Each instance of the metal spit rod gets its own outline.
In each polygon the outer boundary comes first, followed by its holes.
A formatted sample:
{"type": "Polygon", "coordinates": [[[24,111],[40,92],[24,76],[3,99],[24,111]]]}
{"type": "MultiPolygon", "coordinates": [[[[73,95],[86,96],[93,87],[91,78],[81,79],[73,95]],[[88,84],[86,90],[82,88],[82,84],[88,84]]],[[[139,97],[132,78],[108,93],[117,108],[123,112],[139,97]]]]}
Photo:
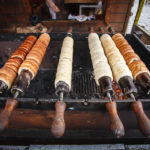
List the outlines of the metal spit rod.
{"type": "Polygon", "coordinates": [[[60,92],[60,101],[63,101],[64,97],[64,92],[60,92]]]}
{"type": "Polygon", "coordinates": [[[20,93],[18,90],[16,90],[13,96],[14,99],[16,99],[20,93]]]}
{"type": "Polygon", "coordinates": [[[110,92],[107,92],[107,96],[109,99],[109,101],[112,101],[112,98],[110,92]]]}

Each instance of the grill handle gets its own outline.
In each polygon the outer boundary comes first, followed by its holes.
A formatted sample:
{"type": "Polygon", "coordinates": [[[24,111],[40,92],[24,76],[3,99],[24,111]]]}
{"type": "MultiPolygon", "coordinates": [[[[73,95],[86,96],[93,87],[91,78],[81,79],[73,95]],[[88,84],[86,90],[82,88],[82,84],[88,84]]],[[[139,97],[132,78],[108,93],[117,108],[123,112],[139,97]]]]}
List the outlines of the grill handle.
{"type": "Polygon", "coordinates": [[[63,135],[65,131],[65,125],[64,114],[66,107],[66,103],[63,101],[57,101],[55,105],[56,111],[56,113],[51,127],[51,131],[54,136],[58,138],[63,136],[63,135]]]}
{"type": "Polygon", "coordinates": [[[123,124],[118,115],[117,110],[117,106],[116,102],[112,101],[111,101],[107,103],[106,106],[107,110],[109,114],[110,120],[110,129],[115,137],[119,138],[123,136],[124,136],[125,133],[123,124]]]}
{"type": "Polygon", "coordinates": [[[138,121],[138,125],[139,125],[141,131],[145,136],[150,137],[150,121],[148,117],[146,115],[144,111],[143,106],[141,101],[138,100],[134,102],[131,104],[131,106],[136,115],[138,121]]]}
{"type": "Polygon", "coordinates": [[[8,125],[9,124],[9,120],[13,111],[14,111],[18,104],[18,101],[14,99],[8,99],[7,101],[4,109],[0,115],[0,131],[1,133],[4,129],[5,131],[5,129],[8,125]]]}

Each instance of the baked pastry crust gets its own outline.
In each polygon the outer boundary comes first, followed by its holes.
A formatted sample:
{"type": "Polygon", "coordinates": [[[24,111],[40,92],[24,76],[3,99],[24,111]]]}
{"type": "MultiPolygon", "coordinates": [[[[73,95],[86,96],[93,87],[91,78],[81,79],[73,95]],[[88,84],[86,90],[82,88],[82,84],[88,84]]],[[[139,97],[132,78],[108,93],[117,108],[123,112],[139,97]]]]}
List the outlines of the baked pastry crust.
{"type": "Polygon", "coordinates": [[[91,56],[94,72],[95,80],[98,86],[99,84],[99,79],[102,77],[107,76],[111,78],[111,80],[113,80],[112,73],[111,69],[108,63],[108,61],[104,53],[104,51],[99,38],[97,34],[95,33],[90,33],[88,37],[88,42],[91,56]]]}
{"type": "Polygon", "coordinates": [[[148,69],[144,63],[140,58],[134,51],[125,38],[119,33],[115,34],[112,38],[116,44],[124,58],[126,62],[132,73],[134,80],[136,80],[136,78],[139,74],[147,72],[145,73],[148,73],[150,76],[150,73],[148,69]]]}
{"type": "Polygon", "coordinates": [[[5,64],[0,70],[0,80],[4,82],[8,87],[8,89],[10,88],[13,83],[13,82],[15,79],[18,72],[18,70],[21,64],[24,60],[28,52],[30,51],[36,40],[36,37],[34,36],[28,36],[26,39],[20,46],[12,55],[5,64]]]}
{"type": "MultiPolygon", "coordinates": [[[[120,78],[127,76],[131,76],[129,77],[133,78],[132,75],[132,74],[129,69],[125,62],[125,61],[119,50],[116,46],[112,39],[108,34],[103,34],[105,35],[102,35],[100,39],[101,39],[102,44],[110,65],[114,76],[117,82],[119,82],[120,78]]],[[[120,41],[120,39],[116,39],[119,41],[120,41]]]]}
{"type": "Polygon", "coordinates": [[[45,33],[41,34],[40,36],[33,47],[32,48],[26,57],[25,61],[22,63],[18,71],[18,75],[22,74],[21,73],[21,71],[26,70],[28,70],[32,75],[32,80],[35,77],[38,71],[40,65],[42,61],[48,46],[49,42],[50,42],[50,38],[49,34],[45,33]]]}
{"type": "Polygon", "coordinates": [[[71,85],[72,73],[72,69],[73,53],[73,48],[74,40],[70,37],[68,36],[64,38],[62,46],[60,55],[59,59],[59,63],[58,63],[56,75],[55,82],[55,88],[57,87],[57,83],[60,81],[62,81],[66,83],[69,87],[69,90],[71,90],[71,85]]]}

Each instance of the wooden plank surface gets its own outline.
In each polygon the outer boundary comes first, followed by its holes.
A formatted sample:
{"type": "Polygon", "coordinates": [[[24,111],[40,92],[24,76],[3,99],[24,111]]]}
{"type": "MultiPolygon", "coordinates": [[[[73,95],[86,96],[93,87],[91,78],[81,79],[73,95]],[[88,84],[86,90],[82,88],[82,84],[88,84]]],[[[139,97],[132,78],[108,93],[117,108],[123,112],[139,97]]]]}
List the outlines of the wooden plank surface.
{"type": "Polygon", "coordinates": [[[115,3],[119,4],[123,3],[124,4],[130,4],[128,3],[132,0],[112,0],[113,5],[114,3],[117,4],[115,3]]]}
{"type": "Polygon", "coordinates": [[[125,13],[126,15],[128,8],[129,5],[127,4],[121,4],[117,3],[115,4],[111,4],[110,8],[111,6],[111,13],[125,13]]]}
{"type": "MultiPolygon", "coordinates": [[[[99,27],[103,27],[105,32],[108,33],[107,29],[108,27],[104,22],[104,21],[95,20],[91,21],[80,22],[72,20],[59,20],[55,21],[42,21],[42,24],[48,27],[49,29],[49,27],[53,27],[53,32],[66,32],[69,26],[72,26],[73,28],[73,32],[89,32],[89,27],[94,27],[95,31],[98,31],[99,27]]],[[[123,23],[110,23],[109,26],[112,26],[116,32],[122,32],[123,28],[123,23]]]]}
{"type": "MultiPolygon", "coordinates": [[[[66,110],[65,114],[66,128],[70,130],[81,130],[79,129],[88,130],[95,130],[102,129],[110,131],[109,130],[109,118],[108,114],[106,110],[92,111],[72,111],[66,110]]],[[[20,109],[16,109],[13,113],[10,120],[10,124],[9,124],[8,128],[17,129],[26,129],[30,128],[34,129],[50,129],[54,117],[55,111],[54,111],[50,109],[46,111],[42,110],[20,109]]],[[[138,129],[136,117],[134,113],[130,108],[127,112],[127,110],[118,110],[118,113],[126,129],[138,129]],[[130,117],[130,118],[128,117],[129,115],[130,117]]],[[[146,112],[150,117],[150,111],[147,110],[146,112]]],[[[2,111],[1,109],[0,112],[2,111]]]]}
{"type": "Polygon", "coordinates": [[[110,17],[110,23],[124,23],[124,22],[126,18],[126,14],[111,14],[110,17]]]}
{"type": "Polygon", "coordinates": [[[28,0],[15,0],[11,1],[7,0],[3,0],[5,1],[0,1],[0,18],[4,18],[5,19],[1,19],[0,26],[1,27],[8,27],[12,25],[13,24],[21,24],[19,25],[23,24],[25,25],[29,23],[29,19],[31,12],[31,8],[29,2],[26,1],[28,0]]]}

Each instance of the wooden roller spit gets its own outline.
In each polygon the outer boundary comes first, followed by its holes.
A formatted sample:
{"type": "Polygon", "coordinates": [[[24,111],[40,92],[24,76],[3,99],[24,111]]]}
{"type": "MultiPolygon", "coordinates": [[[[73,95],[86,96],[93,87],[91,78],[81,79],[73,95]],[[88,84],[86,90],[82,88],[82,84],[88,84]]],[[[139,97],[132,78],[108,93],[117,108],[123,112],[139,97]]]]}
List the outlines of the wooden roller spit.
{"type": "Polygon", "coordinates": [[[121,34],[117,33],[118,34],[115,34],[112,38],[116,44],[116,45],[120,51],[120,52],[124,58],[126,62],[132,73],[134,80],[140,84],[148,96],[150,93],[150,73],[148,69],[145,64],[141,60],[139,56],[137,55],[129,44],[121,34]]]}
{"type": "Polygon", "coordinates": [[[60,99],[56,102],[55,106],[56,108],[56,112],[52,125],[51,130],[52,134],[56,137],[60,137],[64,135],[65,129],[64,112],[66,108],[66,105],[64,101],[63,100],[64,96],[65,96],[70,92],[71,88],[72,70],[73,52],[73,47],[74,41],[72,37],[72,29],[71,27],[68,31],[67,36],[64,38],[61,50],[61,53],[59,59],[59,63],[58,63],[56,75],[55,82],[56,95],[58,95],[60,99]]]}
{"type": "Polygon", "coordinates": [[[42,61],[46,51],[49,43],[50,41],[50,36],[46,33],[42,33],[44,34],[41,34],[37,41],[29,53],[26,57],[25,61],[22,63],[18,71],[18,76],[13,86],[12,87],[11,91],[13,94],[17,91],[21,92],[20,93],[20,94],[25,92],[26,89],[29,85],[31,80],[35,77],[38,71],[40,65],[42,61]],[[25,80],[22,80],[23,79],[25,80]]]}
{"type": "Polygon", "coordinates": [[[15,100],[18,96],[19,95],[25,92],[25,91],[29,85],[31,80],[33,80],[36,75],[40,65],[44,56],[50,40],[50,38],[48,34],[44,33],[45,34],[41,34],[34,46],[33,46],[31,50],[26,57],[25,61],[23,62],[19,68],[18,72],[18,76],[13,85],[11,91],[14,96],[14,99],[11,99],[7,100],[6,105],[4,110],[1,114],[0,119],[0,131],[2,131],[5,129],[9,122],[9,117],[10,119],[11,114],[17,106],[18,102],[19,101],[15,100]]]}
{"type": "Polygon", "coordinates": [[[94,71],[95,79],[96,82],[99,87],[100,85],[102,95],[109,98],[110,102],[107,103],[106,106],[107,109],[110,117],[110,129],[114,135],[114,136],[118,138],[124,135],[124,127],[118,115],[117,111],[117,107],[116,103],[110,98],[112,97],[114,93],[112,85],[112,79],[113,81],[112,73],[111,69],[108,63],[108,61],[104,53],[104,51],[99,38],[97,34],[95,33],[90,33],[88,37],[88,40],[91,57],[94,71]]]}
{"type": "MultiPolygon", "coordinates": [[[[137,90],[132,80],[132,75],[123,58],[115,44],[111,38],[108,34],[103,34],[101,38],[101,41],[104,48],[104,50],[110,65],[115,79],[120,86],[123,92],[126,96],[129,96],[137,93],[137,90]]],[[[121,125],[121,121],[119,122],[116,121],[120,119],[119,118],[116,114],[116,108],[111,111],[108,110],[110,114],[114,115],[115,116],[113,120],[112,118],[113,121],[116,120],[115,125],[119,127],[120,126],[124,127],[121,125]]],[[[107,109],[109,109],[111,105],[109,104],[107,104],[107,109]]],[[[115,108],[116,106],[116,104],[112,104],[113,107],[115,108]]],[[[121,129],[124,130],[124,128],[121,129]]]]}
{"type": "Polygon", "coordinates": [[[125,61],[120,52],[111,38],[108,34],[103,34],[101,38],[101,41],[103,45],[105,53],[107,57],[112,70],[114,76],[116,81],[120,85],[123,92],[126,96],[129,96],[133,94],[135,95],[137,92],[137,90],[133,82],[132,77],[133,79],[132,74],[125,62],[125,61]]]}
{"type": "Polygon", "coordinates": [[[29,52],[36,41],[36,37],[31,35],[32,36],[28,36],[25,41],[21,44],[19,48],[18,47],[16,51],[15,49],[15,51],[5,64],[0,70],[0,91],[1,93],[6,90],[8,90],[11,86],[13,82],[16,77],[18,70],[21,64],[24,60],[26,56],[29,52]]]}
{"type": "MultiPolygon", "coordinates": [[[[21,45],[12,55],[5,64],[3,68],[0,69],[0,91],[3,92],[5,90],[9,89],[13,83],[14,79],[15,79],[19,68],[21,64],[24,60],[26,56],[29,52],[33,46],[36,41],[36,37],[34,36],[28,36],[27,38],[21,45]]],[[[6,105],[4,111],[1,113],[0,118],[0,131],[3,131],[6,127],[8,124],[9,119],[11,115],[11,112],[16,108],[17,104],[18,104],[16,100],[12,99],[9,99],[6,103],[6,105]]]]}
{"type": "MultiPolygon", "coordinates": [[[[140,57],[137,55],[129,44],[121,34],[117,33],[112,38],[114,41],[116,45],[120,51],[132,73],[133,77],[136,82],[140,84],[148,96],[150,93],[150,73],[148,69],[144,63],[145,62],[141,61],[140,57]]],[[[142,104],[140,101],[135,101],[137,102],[132,103],[132,105],[131,105],[133,109],[136,114],[140,128],[144,135],[149,136],[150,136],[150,121],[144,112],[142,104]]]]}

